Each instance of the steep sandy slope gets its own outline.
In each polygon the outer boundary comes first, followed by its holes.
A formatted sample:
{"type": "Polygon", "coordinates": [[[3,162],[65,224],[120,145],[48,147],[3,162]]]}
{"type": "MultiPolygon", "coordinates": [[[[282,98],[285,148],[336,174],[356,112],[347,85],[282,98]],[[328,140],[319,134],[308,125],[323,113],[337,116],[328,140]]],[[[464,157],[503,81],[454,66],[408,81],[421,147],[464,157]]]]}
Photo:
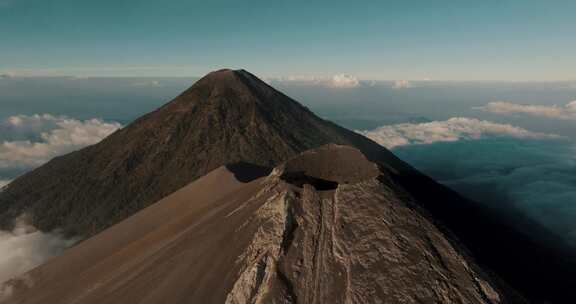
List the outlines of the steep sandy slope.
{"type": "Polygon", "coordinates": [[[219,168],[146,209],[77,246],[54,260],[9,283],[14,295],[6,303],[327,303],[520,303],[522,299],[483,272],[451,237],[441,232],[413,202],[411,197],[391,181],[385,172],[353,148],[331,145],[304,153],[270,172],[247,164],[219,168]]]}

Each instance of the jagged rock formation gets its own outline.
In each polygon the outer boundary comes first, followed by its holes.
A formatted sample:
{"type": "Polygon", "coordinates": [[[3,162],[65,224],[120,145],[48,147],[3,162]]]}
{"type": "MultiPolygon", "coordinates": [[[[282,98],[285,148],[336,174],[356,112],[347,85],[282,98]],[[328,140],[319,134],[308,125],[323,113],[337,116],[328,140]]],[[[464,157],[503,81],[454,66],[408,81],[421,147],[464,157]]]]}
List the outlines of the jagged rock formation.
{"type": "Polygon", "coordinates": [[[415,205],[412,197],[394,184],[386,171],[366,159],[358,150],[343,146],[329,145],[302,154],[275,169],[271,174],[251,180],[246,177],[247,171],[259,172],[260,168],[245,164],[218,169],[128,219],[75,247],[63,255],[25,275],[26,285],[17,280],[10,282],[14,293],[7,303],[228,303],[233,304],[256,303],[522,303],[524,299],[479,268],[456,240],[445,234],[415,205]]]}

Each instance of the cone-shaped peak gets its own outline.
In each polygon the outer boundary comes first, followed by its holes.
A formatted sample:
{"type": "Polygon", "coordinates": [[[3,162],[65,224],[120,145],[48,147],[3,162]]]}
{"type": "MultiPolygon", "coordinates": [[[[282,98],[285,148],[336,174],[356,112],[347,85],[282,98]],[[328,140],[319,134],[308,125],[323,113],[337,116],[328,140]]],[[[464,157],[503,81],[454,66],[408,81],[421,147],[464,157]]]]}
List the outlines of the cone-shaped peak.
{"type": "Polygon", "coordinates": [[[233,101],[237,104],[247,106],[264,103],[276,103],[281,99],[289,100],[284,94],[277,91],[259,78],[244,70],[221,69],[209,73],[203,77],[174,100],[172,104],[177,104],[176,108],[181,110],[183,105],[188,105],[200,103],[221,104],[228,104],[233,101]]]}
{"type": "Polygon", "coordinates": [[[241,69],[237,70],[227,69],[221,69],[209,73],[200,79],[192,88],[196,87],[210,85],[208,86],[228,87],[232,87],[230,88],[241,86],[241,85],[254,88],[270,88],[266,83],[254,75],[245,70],[241,69]]]}

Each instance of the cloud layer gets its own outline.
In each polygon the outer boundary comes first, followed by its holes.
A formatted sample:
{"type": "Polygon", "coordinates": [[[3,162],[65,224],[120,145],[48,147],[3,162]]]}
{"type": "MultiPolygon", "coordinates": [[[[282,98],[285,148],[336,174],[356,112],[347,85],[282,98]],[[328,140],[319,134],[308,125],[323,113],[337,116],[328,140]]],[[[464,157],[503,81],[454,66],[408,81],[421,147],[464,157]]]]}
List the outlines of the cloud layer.
{"type": "Polygon", "coordinates": [[[75,240],[66,240],[56,233],[46,233],[39,231],[32,226],[27,224],[25,217],[21,217],[15,220],[15,228],[11,231],[0,231],[0,283],[4,282],[26,272],[43,263],[49,259],[61,253],[67,248],[74,244],[75,240]]]}
{"type": "Polygon", "coordinates": [[[396,89],[403,89],[410,88],[412,87],[412,83],[410,81],[404,80],[396,80],[392,86],[392,87],[396,89]]]}
{"type": "MultiPolygon", "coordinates": [[[[421,123],[407,123],[385,126],[369,131],[361,131],[364,135],[389,148],[394,148],[394,152],[401,158],[425,173],[465,195],[509,217],[511,222],[517,221],[519,212],[550,230],[576,249],[576,204],[576,143],[567,138],[560,137],[556,135],[533,132],[515,126],[470,118],[452,118],[447,120],[421,123]]],[[[526,222],[518,222],[519,227],[529,232],[534,227],[525,227],[526,222]]]]}
{"type": "Polygon", "coordinates": [[[45,114],[32,116],[20,115],[10,117],[0,124],[0,134],[4,137],[0,143],[0,169],[23,169],[32,168],[40,165],[54,157],[98,142],[122,126],[117,123],[110,123],[97,119],[93,119],[82,121],[62,116],[56,116],[45,114]]]}
{"type": "MultiPolygon", "coordinates": [[[[14,174],[20,174],[44,163],[54,157],[98,142],[122,126],[117,123],[110,123],[97,119],[92,119],[83,121],[62,116],[44,115],[18,115],[10,117],[0,123],[0,190],[9,183],[14,174]]],[[[21,217],[15,220],[15,228],[11,231],[0,231],[0,283],[19,275],[45,262],[50,258],[59,254],[74,243],[74,240],[65,240],[57,232],[49,233],[42,232],[27,224],[25,217],[21,217]]],[[[0,285],[0,302],[4,296],[9,296],[11,289],[10,284],[0,285]]]]}
{"type": "Polygon", "coordinates": [[[506,137],[530,139],[549,139],[560,138],[557,135],[534,132],[521,128],[507,124],[501,124],[473,118],[456,117],[443,121],[437,121],[422,123],[405,123],[385,126],[369,131],[360,131],[360,133],[388,148],[416,144],[429,144],[439,142],[451,142],[461,140],[468,140],[479,139],[489,137],[506,137]]]}
{"type": "MultiPolygon", "coordinates": [[[[576,143],[569,141],[531,140],[500,137],[470,141],[440,142],[428,145],[416,145],[399,147],[393,151],[400,157],[418,169],[467,196],[505,214],[509,212],[511,223],[518,219],[518,211],[550,230],[576,248],[576,203],[576,143]]],[[[519,226],[528,232],[532,227],[519,226]]]]}
{"type": "Polygon", "coordinates": [[[372,82],[365,82],[361,81],[356,77],[351,75],[345,74],[337,74],[330,77],[320,76],[305,75],[299,76],[290,76],[277,78],[273,78],[267,79],[268,84],[269,83],[279,82],[280,83],[284,82],[308,86],[317,86],[333,88],[355,88],[363,86],[369,86],[373,85],[372,82]]]}
{"type": "Polygon", "coordinates": [[[334,75],[329,83],[329,86],[336,88],[354,88],[360,86],[360,82],[356,77],[345,74],[337,74],[339,75],[334,75]]]}
{"type": "Polygon", "coordinates": [[[10,183],[10,180],[0,180],[0,189],[2,189],[2,188],[10,183]]]}
{"type": "Polygon", "coordinates": [[[533,116],[567,120],[576,120],[576,101],[573,101],[564,106],[559,106],[555,105],[551,106],[539,105],[526,105],[513,103],[504,101],[489,102],[486,106],[479,108],[482,110],[493,113],[500,114],[524,114],[533,116]]]}

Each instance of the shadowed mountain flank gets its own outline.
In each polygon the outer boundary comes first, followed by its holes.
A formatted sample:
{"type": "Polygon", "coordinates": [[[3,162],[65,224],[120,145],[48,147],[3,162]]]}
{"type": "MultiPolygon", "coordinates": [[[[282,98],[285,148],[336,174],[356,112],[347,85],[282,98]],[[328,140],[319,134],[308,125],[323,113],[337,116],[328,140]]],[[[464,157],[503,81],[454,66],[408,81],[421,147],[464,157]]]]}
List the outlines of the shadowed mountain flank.
{"type": "MultiPolygon", "coordinates": [[[[329,145],[297,156],[272,171],[271,175],[244,182],[238,181],[238,175],[225,167],[221,167],[125,220],[88,240],[48,263],[9,283],[13,288],[13,295],[7,303],[33,304],[48,303],[344,303],[523,303],[524,299],[481,269],[456,240],[446,236],[427,216],[414,208],[412,199],[386,178],[387,173],[365,158],[360,151],[346,146],[329,145]],[[298,171],[311,178],[336,180],[334,189],[320,190],[304,181],[298,188],[281,177],[298,171]],[[344,176],[354,172],[354,177],[344,183],[344,176]],[[340,161],[340,166],[324,167],[340,161]]],[[[241,171],[253,169],[249,164],[241,164],[241,171]]]]}
{"type": "Polygon", "coordinates": [[[269,168],[261,166],[253,165],[248,163],[242,162],[231,164],[225,166],[227,170],[234,174],[234,176],[238,181],[246,183],[250,182],[261,177],[266,176],[273,170],[269,168]]]}

